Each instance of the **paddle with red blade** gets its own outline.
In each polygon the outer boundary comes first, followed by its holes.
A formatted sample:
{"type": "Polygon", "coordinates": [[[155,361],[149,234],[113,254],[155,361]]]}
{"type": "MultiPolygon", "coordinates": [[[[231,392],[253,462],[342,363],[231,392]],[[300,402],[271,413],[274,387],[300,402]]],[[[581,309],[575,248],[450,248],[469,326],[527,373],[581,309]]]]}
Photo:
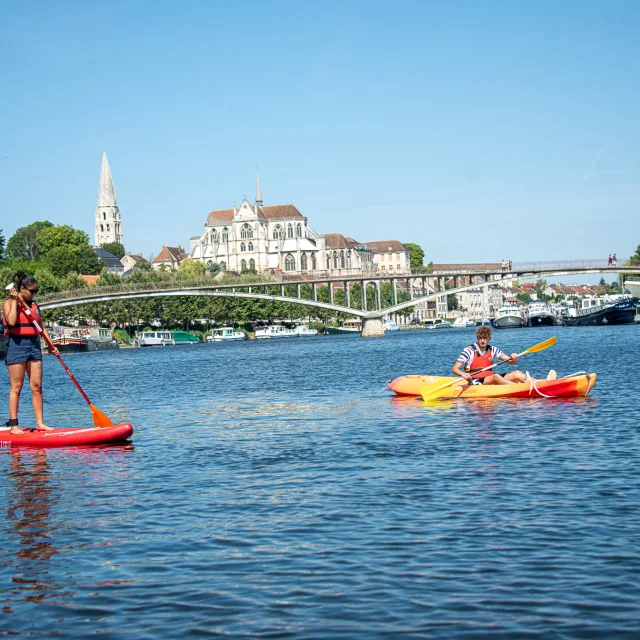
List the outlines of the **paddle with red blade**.
{"type": "MultiPolygon", "coordinates": [[[[84,399],[89,405],[95,427],[102,428],[115,426],[108,416],[92,404],[90,400],[64,362],[49,338],[44,332],[42,328],[29,309],[18,296],[16,299],[18,304],[34,327],[39,335],[45,340],[50,352],[54,354],[84,399]]],[[[6,289],[14,289],[13,285],[8,285],[6,289]]]]}

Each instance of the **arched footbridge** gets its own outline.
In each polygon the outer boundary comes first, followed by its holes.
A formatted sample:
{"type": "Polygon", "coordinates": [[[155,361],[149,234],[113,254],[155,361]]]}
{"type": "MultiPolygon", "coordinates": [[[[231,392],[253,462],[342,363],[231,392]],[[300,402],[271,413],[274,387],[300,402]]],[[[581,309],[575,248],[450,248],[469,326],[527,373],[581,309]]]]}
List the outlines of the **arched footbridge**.
{"type": "Polygon", "coordinates": [[[43,295],[38,304],[43,311],[93,303],[156,297],[185,296],[208,296],[276,301],[292,303],[349,314],[363,319],[363,337],[384,335],[383,317],[421,303],[435,300],[439,297],[491,285],[510,285],[515,280],[543,279],[582,274],[631,274],[639,272],[637,266],[624,265],[612,267],[595,260],[547,262],[513,264],[511,269],[457,271],[392,275],[381,273],[351,276],[322,276],[312,279],[307,275],[300,279],[287,278],[283,281],[247,282],[236,282],[232,284],[218,284],[208,277],[196,280],[172,280],[156,282],[126,282],[116,285],[84,288],[43,295]],[[385,281],[391,285],[391,306],[382,308],[380,287],[385,281]],[[353,286],[360,283],[360,308],[351,308],[353,286]],[[329,301],[318,300],[319,286],[328,286],[329,301]],[[372,286],[374,290],[374,309],[368,309],[366,292],[372,286]],[[345,304],[334,303],[335,294],[340,288],[344,291],[345,304]],[[408,299],[399,301],[400,290],[408,294],[408,299]],[[277,287],[279,292],[272,292],[277,287]]]}

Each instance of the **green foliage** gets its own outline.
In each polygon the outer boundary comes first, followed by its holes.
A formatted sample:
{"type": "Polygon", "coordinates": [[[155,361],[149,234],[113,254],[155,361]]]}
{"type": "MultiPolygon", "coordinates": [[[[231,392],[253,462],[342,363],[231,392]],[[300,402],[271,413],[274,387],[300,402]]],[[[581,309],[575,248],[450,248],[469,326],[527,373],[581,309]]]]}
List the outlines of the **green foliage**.
{"type": "Polygon", "coordinates": [[[90,275],[96,275],[103,269],[104,265],[90,246],[87,243],[84,247],[62,246],[55,246],[46,253],[45,260],[51,271],[58,277],[63,277],[71,273],[90,275]]]}
{"type": "Polygon", "coordinates": [[[417,244],[413,243],[402,243],[407,250],[409,251],[410,255],[410,265],[412,270],[414,269],[423,267],[423,263],[425,254],[423,249],[417,244]]]}
{"type": "Polygon", "coordinates": [[[522,293],[518,293],[516,296],[517,299],[524,303],[528,303],[531,299],[531,295],[528,293],[524,292],[522,293]]]}
{"type": "Polygon", "coordinates": [[[116,274],[110,272],[104,267],[100,273],[100,276],[96,282],[96,286],[107,286],[118,285],[122,284],[122,279],[116,274]]]}
{"type": "Polygon", "coordinates": [[[459,303],[458,298],[456,294],[448,294],[447,297],[447,308],[449,311],[454,310],[458,310],[459,308],[459,303]]]}
{"type": "Polygon", "coordinates": [[[41,252],[40,237],[41,233],[47,229],[51,228],[55,225],[47,221],[39,221],[18,229],[8,241],[6,249],[6,257],[11,260],[17,260],[36,261],[40,259],[41,252]]]}
{"type": "Polygon", "coordinates": [[[101,245],[102,248],[116,256],[117,258],[122,259],[126,252],[124,247],[121,243],[115,242],[108,242],[110,243],[105,243],[101,245]]]}
{"type": "Polygon", "coordinates": [[[4,254],[6,243],[5,237],[4,236],[2,232],[2,230],[0,230],[0,263],[4,258],[4,254]]]}
{"type": "Polygon", "coordinates": [[[121,329],[116,329],[113,333],[115,339],[116,339],[121,343],[128,344],[126,345],[132,344],[133,340],[129,334],[125,330],[121,329]]]}
{"type": "Polygon", "coordinates": [[[81,253],[89,244],[89,238],[86,232],[81,230],[77,230],[68,225],[59,225],[46,228],[39,232],[37,238],[41,253],[46,258],[49,252],[55,248],[66,248],[72,253],[81,253]]]}
{"type": "Polygon", "coordinates": [[[209,267],[209,271],[211,276],[215,276],[216,274],[220,272],[221,268],[219,264],[217,263],[212,263],[209,267]]]}
{"type": "Polygon", "coordinates": [[[202,263],[192,259],[188,258],[181,262],[178,268],[176,277],[179,279],[196,279],[200,277],[200,272],[202,271],[203,267],[202,263]]]}

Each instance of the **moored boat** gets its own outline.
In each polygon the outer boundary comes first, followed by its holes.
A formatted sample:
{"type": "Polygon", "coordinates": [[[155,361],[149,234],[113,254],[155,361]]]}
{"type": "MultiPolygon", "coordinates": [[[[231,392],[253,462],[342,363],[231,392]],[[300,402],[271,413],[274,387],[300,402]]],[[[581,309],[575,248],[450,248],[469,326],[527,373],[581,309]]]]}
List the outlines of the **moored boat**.
{"type": "MultiPolygon", "coordinates": [[[[547,398],[564,397],[577,397],[586,396],[594,386],[597,378],[596,374],[585,372],[551,380],[541,380],[504,385],[476,385],[460,384],[462,380],[440,391],[437,397],[450,399],[457,398],[524,398],[543,397],[547,398]]],[[[410,375],[397,378],[389,384],[389,388],[399,396],[417,397],[421,395],[422,389],[433,384],[442,384],[443,386],[452,381],[452,377],[410,375]]]]}
{"type": "Polygon", "coordinates": [[[247,339],[247,335],[241,331],[237,331],[232,327],[221,327],[223,328],[214,329],[211,335],[207,336],[206,340],[209,342],[242,341],[247,339]]]}
{"type": "Polygon", "coordinates": [[[304,324],[296,326],[293,330],[296,336],[302,337],[313,336],[318,336],[318,331],[309,327],[309,326],[304,324]]]}
{"type": "Polygon", "coordinates": [[[107,328],[88,326],[74,327],[56,326],[48,329],[52,344],[62,353],[70,353],[106,350],[119,348],[119,342],[113,338],[113,333],[111,329],[107,328]]]}
{"type": "Polygon", "coordinates": [[[323,331],[328,334],[352,334],[361,333],[362,329],[362,320],[358,319],[354,320],[348,320],[343,323],[343,325],[336,327],[332,327],[326,326],[323,331]]]}
{"type": "Polygon", "coordinates": [[[172,336],[176,345],[188,345],[201,343],[199,337],[186,331],[172,331],[172,336]]]}
{"type": "Polygon", "coordinates": [[[587,326],[633,324],[638,300],[634,297],[629,295],[622,295],[620,296],[614,296],[604,300],[599,304],[575,310],[570,309],[569,314],[563,317],[564,323],[568,326],[587,326]]]}
{"type": "Polygon", "coordinates": [[[389,319],[385,319],[384,322],[384,327],[385,331],[399,331],[400,329],[399,325],[395,322],[389,319]]]}
{"type": "Polygon", "coordinates": [[[294,330],[285,327],[280,325],[272,325],[256,329],[255,334],[255,339],[289,338],[293,337],[297,335],[294,330]]]}
{"type": "Polygon", "coordinates": [[[145,331],[137,333],[135,339],[136,345],[141,347],[158,346],[175,346],[175,341],[170,331],[156,330],[158,331],[145,331]]]}
{"type": "Polygon", "coordinates": [[[469,318],[464,316],[456,319],[453,324],[453,328],[468,328],[476,326],[475,322],[469,318]]]}
{"type": "Polygon", "coordinates": [[[500,306],[492,322],[494,328],[519,328],[526,325],[523,314],[519,307],[514,304],[500,306]]]}
{"type": "Polygon", "coordinates": [[[529,326],[554,326],[556,323],[556,317],[547,301],[542,300],[529,301],[528,306],[529,326]]]}
{"type": "Polygon", "coordinates": [[[451,328],[451,323],[438,317],[436,318],[429,318],[424,321],[423,325],[425,329],[435,330],[442,329],[447,329],[451,328]]]}

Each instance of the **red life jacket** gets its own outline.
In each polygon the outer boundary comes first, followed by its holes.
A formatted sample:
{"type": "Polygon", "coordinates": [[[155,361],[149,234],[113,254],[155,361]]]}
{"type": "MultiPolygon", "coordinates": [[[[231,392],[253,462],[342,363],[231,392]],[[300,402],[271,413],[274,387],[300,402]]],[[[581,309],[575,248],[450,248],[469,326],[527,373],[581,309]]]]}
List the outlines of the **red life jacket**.
{"type": "MultiPolygon", "coordinates": [[[[2,320],[4,329],[4,335],[8,338],[9,334],[15,336],[39,336],[38,332],[21,307],[18,305],[17,323],[13,326],[9,326],[6,321],[3,314],[2,320]]],[[[40,311],[36,303],[32,302],[30,309],[32,315],[41,327],[42,325],[42,321],[40,311]]]]}
{"type": "Polygon", "coordinates": [[[493,375],[493,371],[491,370],[483,371],[478,373],[480,370],[493,364],[494,362],[492,355],[492,349],[491,345],[487,345],[486,353],[483,356],[477,344],[473,344],[472,346],[474,353],[473,359],[469,367],[469,371],[473,376],[474,379],[481,379],[493,375]]]}

